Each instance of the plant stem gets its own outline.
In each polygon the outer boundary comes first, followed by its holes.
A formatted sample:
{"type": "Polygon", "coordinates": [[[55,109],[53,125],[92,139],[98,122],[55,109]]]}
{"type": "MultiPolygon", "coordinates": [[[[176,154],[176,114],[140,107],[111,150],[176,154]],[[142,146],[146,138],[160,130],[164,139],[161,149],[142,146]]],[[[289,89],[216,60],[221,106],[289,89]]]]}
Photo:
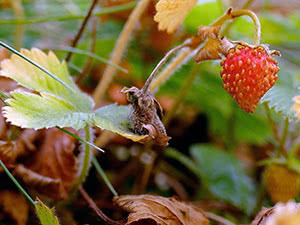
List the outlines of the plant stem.
{"type": "Polygon", "coordinates": [[[91,209],[97,214],[104,224],[113,225],[124,225],[124,224],[117,221],[115,221],[109,218],[102,212],[84,189],[81,185],[79,188],[80,193],[85,200],[88,204],[91,209]]]}
{"type": "MultiPolygon", "coordinates": [[[[24,24],[43,23],[53,21],[60,21],[75,20],[84,19],[85,17],[85,15],[69,15],[71,16],[53,17],[54,16],[43,18],[34,18],[25,20],[15,19],[6,19],[8,20],[2,19],[0,20],[0,24],[24,24]]],[[[114,13],[124,11],[133,8],[137,3],[137,1],[133,1],[135,2],[132,2],[120,5],[107,8],[103,9],[100,11],[93,14],[91,15],[94,16],[99,16],[114,13]]]]}
{"type": "MultiPolygon", "coordinates": [[[[96,5],[98,1],[99,0],[93,0],[93,1],[80,27],[72,42],[71,47],[75,47],[77,44],[84,31],[85,28],[92,14],[92,12],[96,5]]],[[[65,61],[67,62],[71,59],[72,53],[73,52],[69,52],[67,56],[66,57],[65,61]]]]}
{"type": "Polygon", "coordinates": [[[230,8],[227,12],[211,25],[212,26],[222,26],[225,21],[236,18],[234,17],[239,17],[245,15],[249,16],[252,20],[254,22],[255,28],[254,45],[258,45],[260,44],[261,32],[261,27],[260,22],[258,18],[255,13],[249,10],[242,9],[240,10],[233,10],[230,8]]]}
{"type": "Polygon", "coordinates": [[[170,120],[178,108],[178,107],[182,101],[185,95],[188,91],[194,82],[197,76],[197,73],[199,69],[201,64],[195,64],[194,68],[192,70],[186,80],[183,86],[180,90],[178,94],[175,99],[175,101],[166,115],[163,120],[164,125],[167,126],[170,120]]]}
{"type": "MultiPolygon", "coordinates": [[[[15,42],[14,46],[16,49],[20,49],[22,46],[24,31],[24,24],[16,24],[15,29],[15,42]]],[[[10,0],[16,18],[21,20],[24,19],[24,9],[21,0],[10,0]]]]}
{"type": "MultiPolygon", "coordinates": [[[[227,34],[229,30],[232,26],[234,22],[235,21],[231,21],[228,25],[227,23],[227,26],[223,29],[222,34],[227,34]]],[[[249,0],[245,2],[245,4],[240,8],[243,9],[247,9],[253,2],[253,0],[249,0]]]]}
{"type": "Polygon", "coordinates": [[[284,127],[280,141],[280,146],[285,146],[286,139],[288,134],[289,122],[287,117],[284,122],[284,127]]]}
{"type": "MultiPolygon", "coordinates": [[[[121,60],[124,51],[128,43],[133,30],[136,23],[140,18],[142,14],[145,10],[150,2],[150,0],[140,0],[130,15],[120,35],[116,43],[113,51],[111,55],[110,61],[115,64],[119,64],[121,60]]],[[[113,79],[114,76],[116,72],[115,68],[109,65],[108,65],[105,70],[102,78],[100,82],[99,82],[93,95],[93,97],[95,101],[95,106],[97,106],[104,96],[104,94],[108,88],[113,79]]]]}
{"type": "Polygon", "coordinates": [[[188,47],[183,49],[182,50],[161,72],[160,72],[150,85],[150,91],[155,92],[156,89],[169,78],[169,77],[187,58],[188,60],[188,55],[189,57],[192,52],[194,50],[188,47]]]}
{"type": "Polygon", "coordinates": [[[13,182],[22,193],[33,206],[35,205],[35,202],[33,200],[22,187],[10,172],[7,168],[2,161],[1,159],[0,161],[0,165],[8,176],[13,182]]]}
{"type": "Polygon", "coordinates": [[[167,59],[177,51],[189,45],[190,43],[190,39],[187,40],[187,41],[182,44],[178,46],[177,46],[169,51],[160,61],[156,66],[146,81],[142,89],[144,93],[147,91],[155,75],[161,67],[167,60],[167,59]]]}
{"type": "MultiPolygon", "coordinates": [[[[93,18],[92,24],[91,35],[91,41],[90,52],[94,54],[96,47],[97,29],[97,22],[98,18],[93,18]]],[[[90,70],[92,66],[93,60],[93,58],[92,57],[88,57],[86,64],[76,80],[76,83],[79,84],[84,77],[90,70]]]]}
{"type": "MultiPolygon", "coordinates": [[[[91,159],[91,153],[90,145],[87,143],[85,143],[84,154],[83,162],[81,164],[83,165],[78,168],[80,168],[80,172],[78,177],[75,183],[72,188],[73,190],[77,190],[78,187],[83,183],[87,176],[89,171],[91,159]]],[[[85,128],[85,138],[86,142],[90,142],[90,130],[88,124],[85,128]]]]}
{"type": "Polygon", "coordinates": [[[118,196],[118,194],[110,182],[105,173],[103,170],[95,157],[93,157],[92,160],[93,165],[94,165],[96,170],[103,180],[105,184],[106,184],[114,196],[118,196]]]}
{"type": "Polygon", "coordinates": [[[287,152],[285,148],[281,143],[281,141],[278,135],[278,131],[276,125],[272,119],[271,114],[271,112],[267,104],[268,103],[263,103],[267,116],[269,122],[272,127],[273,131],[273,134],[275,139],[279,144],[280,146],[279,147],[281,152],[284,157],[287,157],[287,152]]]}

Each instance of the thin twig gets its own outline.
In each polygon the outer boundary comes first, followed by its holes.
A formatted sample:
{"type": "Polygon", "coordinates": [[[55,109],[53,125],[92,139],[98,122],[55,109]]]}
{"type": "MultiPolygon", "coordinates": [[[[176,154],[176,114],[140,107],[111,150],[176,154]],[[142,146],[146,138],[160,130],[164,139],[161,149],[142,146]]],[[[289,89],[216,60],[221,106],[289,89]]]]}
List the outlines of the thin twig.
{"type": "MultiPolygon", "coordinates": [[[[122,58],[123,53],[129,41],[131,35],[137,22],[138,21],[150,2],[150,0],[140,0],[130,15],[120,35],[116,43],[113,51],[111,55],[110,61],[115,64],[119,64],[122,58]]],[[[104,96],[105,93],[113,79],[114,76],[116,72],[115,68],[109,65],[108,65],[105,70],[103,76],[101,80],[98,84],[93,95],[93,97],[95,101],[97,106],[104,96]]]]}
{"type": "Polygon", "coordinates": [[[97,206],[96,203],[95,203],[84,189],[81,185],[79,188],[80,193],[85,200],[88,204],[90,208],[94,211],[105,224],[112,225],[124,225],[124,224],[117,221],[115,221],[106,216],[97,206]]]}
{"type": "Polygon", "coordinates": [[[281,143],[280,136],[279,138],[277,127],[273,120],[272,121],[271,112],[267,104],[268,103],[265,103],[263,104],[267,115],[268,120],[270,124],[271,125],[273,130],[273,134],[275,139],[279,144],[280,145],[279,147],[281,152],[283,156],[287,157],[287,152],[285,148],[281,143]]]}
{"type": "MultiPolygon", "coordinates": [[[[85,28],[92,14],[92,12],[96,5],[98,1],[99,0],[93,0],[93,1],[83,21],[75,37],[72,42],[71,47],[75,47],[77,44],[81,36],[82,35],[85,28]]],[[[71,59],[72,53],[73,52],[69,52],[65,60],[67,62],[71,59]]]]}
{"type": "MultiPolygon", "coordinates": [[[[92,22],[91,37],[91,44],[90,51],[93,55],[95,52],[96,46],[97,28],[97,18],[94,18],[92,22]]],[[[79,75],[76,81],[77,84],[79,84],[84,77],[90,70],[92,66],[93,60],[92,56],[88,57],[87,62],[82,71],[79,75]]]]}

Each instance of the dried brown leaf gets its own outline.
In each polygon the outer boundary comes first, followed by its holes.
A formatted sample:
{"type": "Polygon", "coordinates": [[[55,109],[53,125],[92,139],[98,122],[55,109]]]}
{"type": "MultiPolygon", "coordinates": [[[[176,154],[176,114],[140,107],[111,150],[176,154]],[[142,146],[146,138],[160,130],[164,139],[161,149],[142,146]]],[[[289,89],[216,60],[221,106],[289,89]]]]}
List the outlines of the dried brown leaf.
{"type": "Polygon", "coordinates": [[[0,158],[4,163],[7,167],[12,168],[15,166],[16,160],[18,157],[26,155],[30,152],[32,152],[36,150],[36,148],[34,144],[33,143],[37,138],[39,136],[39,132],[37,131],[31,130],[27,129],[29,130],[24,130],[15,141],[0,141],[0,158]]]}
{"type": "Polygon", "coordinates": [[[146,195],[126,195],[124,196],[118,196],[114,198],[114,202],[126,211],[130,212],[127,221],[126,225],[152,224],[163,225],[210,225],[208,220],[202,211],[194,206],[179,201],[174,198],[167,198],[158,196],[146,195]]]}
{"type": "Polygon", "coordinates": [[[232,43],[225,38],[220,38],[222,39],[212,37],[208,37],[208,39],[206,43],[196,54],[194,58],[194,61],[198,63],[202,61],[209,60],[214,60],[223,58],[220,56],[222,55],[227,55],[228,50],[234,46],[232,43]]]}
{"type": "Polygon", "coordinates": [[[0,206],[3,211],[5,217],[7,216],[15,222],[15,224],[20,225],[26,225],[28,216],[29,208],[28,204],[24,196],[22,195],[9,190],[4,190],[0,191],[0,206]]]}
{"type": "Polygon", "coordinates": [[[20,164],[18,165],[17,165],[13,172],[13,174],[23,180],[23,182],[27,184],[28,186],[32,187],[40,193],[56,199],[63,199],[67,198],[67,194],[64,189],[62,183],[60,179],[55,179],[48,177],[43,176],[31,170],[24,167],[24,166],[20,164]]]}
{"type": "Polygon", "coordinates": [[[32,185],[39,188],[36,190],[50,197],[56,199],[67,199],[68,193],[76,178],[77,177],[78,161],[74,153],[76,140],[67,134],[55,128],[51,128],[43,131],[43,137],[41,137],[42,142],[37,153],[32,158],[30,161],[25,163],[25,167],[19,166],[17,167],[16,174],[24,174],[23,179],[28,185],[32,185]]]}

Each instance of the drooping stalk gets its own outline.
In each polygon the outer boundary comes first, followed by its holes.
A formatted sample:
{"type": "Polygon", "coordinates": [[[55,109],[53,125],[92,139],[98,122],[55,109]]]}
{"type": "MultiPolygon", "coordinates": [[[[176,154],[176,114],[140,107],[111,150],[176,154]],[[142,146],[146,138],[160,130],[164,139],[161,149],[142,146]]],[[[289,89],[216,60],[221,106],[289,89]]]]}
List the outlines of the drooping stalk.
{"type": "Polygon", "coordinates": [[[225,21],[233,19],[237,17],[243,16],[245,15],[249,16],[252,20],[255,26],[254,43],[255,45],[259,45],[260,44],[261,32],[261,27],[260,22],[258,18],[255,13],[249,10],[242,9],[240,10],[232,10],[231,7],[228,11],[211,25],[212,26],[221,26],[223,25],[225,21]]]}
{"type": "Polygon", "coordinates": [[[185,61],[188,59],[191,54],[193,50],[189,47],[182,49],[182,51],[165,67],[156,77],[150,85],[150,90],[153,92],[163,83],[167,80],[172,73],[185,61]]]}
{"type": "MultiPolygon", "coordinates": [[[[110,61],[115,64],[119,64],[121,60],[123,53],[126,48],[135,25],[139,20],[142,14],[145,10],[150,2],[150,0],[140,0],[130,15],[117,41],[113,50],[110,61]]],[[[102,78],[95,90],[93,97],[96,103],[96,106],[103,97],[110,84],[111,83],[116,72],[115,68],[108,65],[105,70],[102,78]]]]}
{"type": "Polygon", "coordinates": [[[35,202],[33,200],[22,187],[19,183],[10,172],[7,168],[2,161],[1,159],[0,161],[0,165],[7,175],[13,182],[22,193],[33,206],[35,205],[35,202]]]}
{"type": "Polygon", "coordinates": [[[156,66],[146,81],[142,89],[142,90],[144,93],[148,90],[151,83],[155,75],[161,67],[167,60],[167,59],[177,51],[189,45],[190,44],[190,40],[188,39],[186,42],[178,46],[177,46],[169,51],[161,60],[156,66]]]}

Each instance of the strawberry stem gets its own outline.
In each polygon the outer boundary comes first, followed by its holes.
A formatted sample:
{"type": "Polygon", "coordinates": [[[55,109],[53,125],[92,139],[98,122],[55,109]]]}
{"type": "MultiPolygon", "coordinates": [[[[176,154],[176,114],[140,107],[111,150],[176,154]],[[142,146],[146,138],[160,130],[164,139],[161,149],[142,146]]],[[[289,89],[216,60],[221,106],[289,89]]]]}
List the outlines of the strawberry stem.
{"type": "Polygon", "coordinates": [[[217,20],[210,26],[221,26],[228,20],[234,19],[234,18],[246,15],[250,17],[252,20],[255,26],[255,32],[254,41],[254,45],[258,45],[260,44],[261,34],[261,27],[260,22],[258,18],[254,12],[249,10],[243,10],[245,9],[239,10],[232,10],[232,8],[229,8],[226,13],[217,20]]]}

